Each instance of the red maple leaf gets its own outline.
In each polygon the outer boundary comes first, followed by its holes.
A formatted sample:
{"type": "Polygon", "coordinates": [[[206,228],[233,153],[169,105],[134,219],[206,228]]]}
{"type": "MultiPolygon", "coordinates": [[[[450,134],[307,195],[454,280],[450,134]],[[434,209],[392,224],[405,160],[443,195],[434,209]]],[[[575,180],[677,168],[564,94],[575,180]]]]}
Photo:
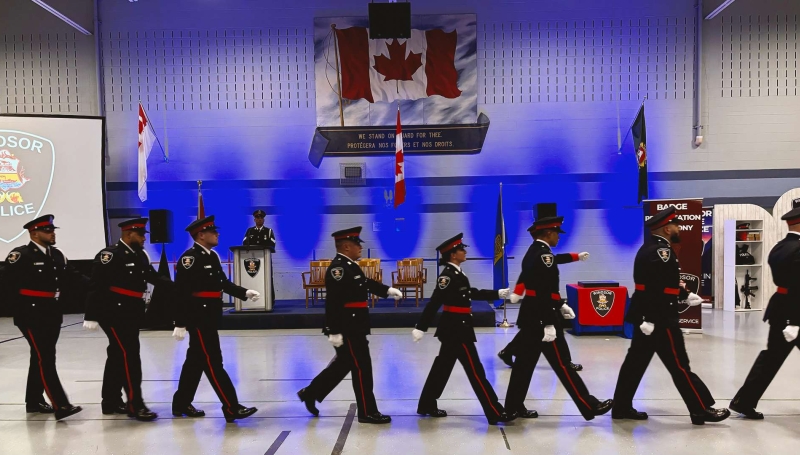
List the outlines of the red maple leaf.
{"type": "Polygon", "coordinates": [[[421,59],[421,53],[417,53],[409,52],[408,57],[405,57],[406,51],[406,43],[400,44],[395,38],[391,43],[387,44],[389,54],[388,58],[382,54],[375,56],[375,64],[373,68],[379,73],[385,76],[384,81],[394,80],[403,81],[408,81],[413,80],[412,75],[422,66],[421,59]]]}

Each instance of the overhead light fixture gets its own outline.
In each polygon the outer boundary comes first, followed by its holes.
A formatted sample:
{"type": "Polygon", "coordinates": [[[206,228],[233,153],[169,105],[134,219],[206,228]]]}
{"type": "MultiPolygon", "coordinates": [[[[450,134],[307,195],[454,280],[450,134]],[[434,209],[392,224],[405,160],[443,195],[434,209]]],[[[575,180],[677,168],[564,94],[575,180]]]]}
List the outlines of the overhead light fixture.
{"type": "Polygon", "coordinates": [[[709,20],[712,19],[718,15],[735,1],[736,0],[725,0],[721,5],[705,17],[705,20],[709,20]]]}
{"type": "Polygon", "coordinates": [[[51,6],[42,0],[30,0],[33,2],[71,26],[85,35],[90,35],[91,37],[92,33],[80,25],[73,21],[51,6]]]}

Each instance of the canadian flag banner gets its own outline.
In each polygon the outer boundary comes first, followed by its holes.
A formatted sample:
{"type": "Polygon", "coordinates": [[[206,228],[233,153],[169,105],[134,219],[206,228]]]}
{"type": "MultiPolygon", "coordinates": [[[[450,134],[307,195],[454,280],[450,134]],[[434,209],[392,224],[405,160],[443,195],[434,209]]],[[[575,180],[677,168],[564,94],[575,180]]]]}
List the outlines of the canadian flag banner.
{"type": "Polygon", "coordinates": [[[395,179],[394,202],[394,208],[396,208],[405,201],[406,190],[403,148],[403,139],[400,116],[400,111],[398,106],[397,117],[397,121],[395,139],[396,144],[395,163],[395,179]]]}
{"type": "Polygon", "coordinates": [[[140,101],[138,112],[138,196],[143,203],[147,200],[147,161],[156,138],[155,134],[143,106],[140,101]]]}
{"type": "Polygon", "coordinates": [[[368,29],[363,26],[335,30],[339,54],[343,98],[353,100],[364,99],[370,102],[391,102],[399,99],[415,100],[437,95],[451,99],[458,98],[462,92],[458,86],[458,73],[455,67],[455,57],[458,38],[456,30],[446,32],[440,29],[424,30],[412,29],[410,38],[406,40],[369,40],[368,29]]]}

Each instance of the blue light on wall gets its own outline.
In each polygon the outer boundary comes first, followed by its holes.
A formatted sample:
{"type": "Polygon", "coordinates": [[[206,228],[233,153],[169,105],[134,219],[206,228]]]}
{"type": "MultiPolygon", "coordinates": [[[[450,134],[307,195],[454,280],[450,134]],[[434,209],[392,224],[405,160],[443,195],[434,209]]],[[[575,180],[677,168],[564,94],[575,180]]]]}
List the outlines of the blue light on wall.
{"type": "Polygon", "coordinates": [[[420,213],[423,209],[423,196],[420,188],[407,183],[407,190],[406,201],[395,210],[393,206],[393,199],[385,198],[385,192],[394,190],[388,186],[376,187],[372,189],[372,201],[376,210],[374,214],[374,221],[378,223],[379,229],[374,234],[384,252],[388,255],[388,259],[401,259],[411,256],[414,252],[420,237],[421,217],[420,213]]]}
{"type": "Polygon", "coordinates": [[[302,187],[298,187],[275,189],[273,202],[276,222],[276,235],[280,236],[282,245],[288,255],[295,259],[306,259],[311,258],[314,249],[322,235],[329,234],[325,212],[326,201],[324,191],[317,187],[302,187]]]}

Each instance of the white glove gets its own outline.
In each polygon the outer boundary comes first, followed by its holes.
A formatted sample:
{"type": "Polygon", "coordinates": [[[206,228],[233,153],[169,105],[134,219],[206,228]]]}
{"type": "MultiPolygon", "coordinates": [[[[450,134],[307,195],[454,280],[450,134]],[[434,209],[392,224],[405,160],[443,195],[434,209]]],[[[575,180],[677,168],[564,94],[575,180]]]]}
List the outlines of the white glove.
{"type": "Polygon", "coordinates": [[[510,293],[510,289],[506,288],[507,289],[502,289],[498,290],[498,294],[499,298],[504,300],[507,299],[510,293]]]}
{"type": "Polygon", "coordinates": [[[573,310],[567,304],[563,304],[561,308],[560,309],[561,314],[564,319],[570,320],[575,318],[575,314],[573,310]]]}
{"type": "Polygon", "coordinates": [[[689,295],[686,301],[689,306],[696,306],[701,305],[704,301],[704,299],[695,293],[689,293],[689,295]]]}
{"type": "Polygon", "coordinates": [[[544,328],[544,336],[542,340],[544,342],[551,342],[555,341],[556,337],[556,330],[554,326],[553,325],[549,325],[544,328]]]}
{"type": "Polygon", "coordinates": [[[182,341],[185,337],[186,333],[186,329],[183,327],[175,327],[172,336],[176,341],[182,341]]]}
{"type": "Polygon", "coordinates": [[[783,331],[783,335],[787,342],[792,342],[796,340],[798,336],[798,332],[800,331],[800,326],[788,325],[783,331]]]}
{"type": "Polygon", "coordinates": [[[580,261],[585,261],[589,259],[590,255],[588,252],[582,252],[578,254],[578,256],[580,261]]]}
{"type": "Polygon", "coordinates": [[[94,321],[84,321],[83,325],[83,329],[91,331],[97,330],[99,326],[98,322],[94,321]]]}
{"type": "Polygon", "coordinates": [[[398,289],[391,287],[390,287],[387,292],[387,297],[390,297],[395,299],[396,300],[400,300],[403,296],[402,292],[398,289]]]}
{"type": "Polygon", "coordinates": [[[329,334],[328,341],[335,347],[341,347],[343,344],[343,336],[340,334],[334,334],[336,335],[331,334],[330,336],[329,334]]]}
{"type": "Polygon", "coordinates": [[[643,322],[639,327],[643,334],[648,335],[648,336],[652,334],[654,330],[654,324],[647,322],[643,322]]]}
{"type": "Polygon", "coordinates": [[[257,301],[260,297],[260,293],[254,290],[247,290],[246,293],[246,297],[252,301],[257,301]]]}
{"type": "Polygon", "coordinates": [[[412,335],[414,342],[419,342],[424,336],[425,332],[422,331],[415,328],[415,329],[412,330],[412,335]]]}
{"type": "Polygon", "coordinates": [[[519,302],[522,298],[523,297],[514,293],[511,293],[508,297],[508,298],[510,302],[515,304],[519,302]]]}

